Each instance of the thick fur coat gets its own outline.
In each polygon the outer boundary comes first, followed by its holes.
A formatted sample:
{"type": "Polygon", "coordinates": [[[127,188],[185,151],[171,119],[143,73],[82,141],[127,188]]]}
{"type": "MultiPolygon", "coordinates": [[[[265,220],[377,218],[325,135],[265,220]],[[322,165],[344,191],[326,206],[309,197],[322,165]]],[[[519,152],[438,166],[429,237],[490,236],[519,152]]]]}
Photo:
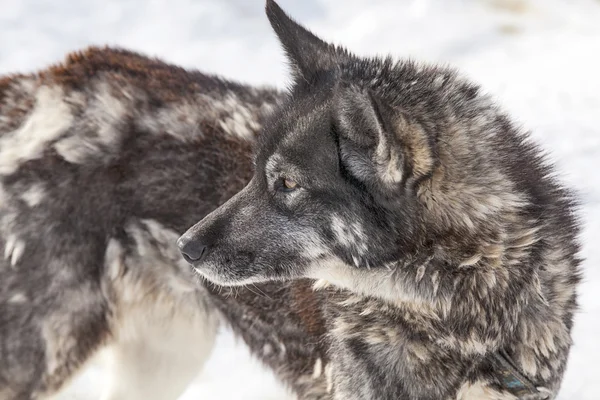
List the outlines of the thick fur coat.
{"type": "Polygon", "coordinates": [[[505,369],[494,356],[503,353],[520,380],[545,388],[543,394],[556,395],[567,360],[579,272],[573,197],[554,178],[540,151],[479,88],[448,69],[388,59],[362,59],[322,41],[291,20],[271,1],[266,10],[294,68],[294,84],[289,93],[241,85],[118,49],[94,48],[69,56],[65,62],[35,74],[0,78],[0,244],[4,251],[0,269],[0,400],[42,399],[56,392],[102,347],[110,348],[113,358],[112,377],[103,399],[175,399],[199,370],[210,351],[219,320],[224,320],[301,399],[506,399],[530,396],[506,384],[505,369]],[[179,254],[179,249],[205,279],[201,281],[179,254]],[[178,236],[199,220],[177,243],[178,236]]]}
{"type": "Polygon", "coordinates": [[[289,97],[266,123],[257,146],[254,177],[244,189],[185,233],[178,241],[183,254],[202,276],[220,285],[236,286],[262,282],[304,278],[318,279],[317,286],[332,286],[319,303],[323,305],[333,399],[547,398],[556,394],[566,366],[579,272],[575,198],[553,177],[553,170],[540,150],[480,88],[450,69],[404,61],[357,57],[342,48],[327,44],[289,18],[273,1],[267,1],[267,14],[295,72],[289,97]]]}

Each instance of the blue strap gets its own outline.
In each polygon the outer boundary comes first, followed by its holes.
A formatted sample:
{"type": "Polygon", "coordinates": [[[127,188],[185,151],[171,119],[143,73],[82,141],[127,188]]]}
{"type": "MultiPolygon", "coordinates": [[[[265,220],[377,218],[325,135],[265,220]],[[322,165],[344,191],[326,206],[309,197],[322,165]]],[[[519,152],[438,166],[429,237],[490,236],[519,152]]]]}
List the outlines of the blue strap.
{"type": "Polygon", "coordinates": [[[516,396],[520,400],[546,400],[550,398],[553,392],[543,387],[538,387],[526,377],[518,370],[505,351],[500,351],[495,353],[492,362],[494,366],[494,370],[498,373],[499,382],[505,390],[516,396]]]}

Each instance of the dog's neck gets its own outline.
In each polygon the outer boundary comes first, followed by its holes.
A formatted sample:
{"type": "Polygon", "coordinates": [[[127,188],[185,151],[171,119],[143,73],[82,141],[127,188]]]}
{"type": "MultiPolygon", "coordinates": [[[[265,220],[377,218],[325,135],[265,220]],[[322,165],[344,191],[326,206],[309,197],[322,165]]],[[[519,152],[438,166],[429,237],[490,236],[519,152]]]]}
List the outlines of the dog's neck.
{"type": "Polygon", "coordinates": [[[538,233],[539,227],[529,221],[520,223],[513,222],[498,226],[498,231],[488,236],[482,234],[476,246],[471,247],[471,252],[463,251],[463,246],[453,247],[452,242],[446,243],[440,242],[429,248],[427,252],[402,259],[388,265],[369,268],[351,266],[336,258],[321,262],[308,270],[307,277],[316,279],[315,288],[330,286],[351,291],[356,295],[380,299],[390,304],[403,307],[407,306],[421,308],[425,307],[445,313],[449,310],[454,285],[477,281],[487,288],[498,288],[506,287],[510,268],[516,268],[529,259],[533,247],[539,238],[538,233]]]}
{"type": "MultiPolygon", "coordinates": [[[[406,281],[405,270],[409,269],[413,270],[424,269],[432,262],[433,257],[427,257],[411,263],[399,262],[387,267],[366,269],[347,265],[340,261],[332,260],[311,269],[309,273],[309,277],[316,280],[314,286],[316,290],[331,286],[348,290],[358,295],[378,298],[392,304],[434,305],[435,299],[425,291],[421,291],[411,282],[406,281]]],[[[435,277],[431,283],[435,285],[435,277]]]]}

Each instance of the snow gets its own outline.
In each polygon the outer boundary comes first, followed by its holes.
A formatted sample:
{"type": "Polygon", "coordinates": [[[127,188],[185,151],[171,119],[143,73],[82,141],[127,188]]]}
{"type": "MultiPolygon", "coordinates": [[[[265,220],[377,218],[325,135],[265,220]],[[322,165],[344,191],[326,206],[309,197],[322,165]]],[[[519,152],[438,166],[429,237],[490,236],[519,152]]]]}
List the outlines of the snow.
{"type": "MultiPolygon", "coordinates": [[[[495,96],[506,109],[543,144],[562,172],[563,179],[579,190],[582,198],[583,242],[585,281],[580,290],[581,309],[575,322],[573,350],[559,399],[594,400],[600,398],[600,304],[600,248],[594,244],[600,239],[600,150],[600,0],[280,0],[280,4],[297,19],[328,40],[339,43],[360,54],[387,54],[455,65],[495,96]]],[[[113,44],[159,56],[171,62],[255,84],[285,85],[287,72],[282,53],[264,15],[262,0],[89,0],[77,2],[69,0],[1,0],[0,27],[0,73],[32,71],[61,60],[68,51],[79,49],[89,44],[113,44]]],[[[221,334],[212,357],[202,373],[181,399],[282,399],[291,398],[270,373],[251,358],[245,346],[225,330],[221,334]]],[[[84,400],[97,398],[98,389],[104,383],[101,363],[94,363],[59,399],[64,400],[84,400]]]]}

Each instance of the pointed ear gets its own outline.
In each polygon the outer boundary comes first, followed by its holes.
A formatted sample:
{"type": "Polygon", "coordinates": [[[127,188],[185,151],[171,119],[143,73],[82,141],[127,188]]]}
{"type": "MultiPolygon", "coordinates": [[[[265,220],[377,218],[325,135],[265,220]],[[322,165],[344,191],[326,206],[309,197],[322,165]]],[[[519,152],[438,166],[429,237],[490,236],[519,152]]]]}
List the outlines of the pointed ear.
{"type": "Polygon", "coordinates": [[[336,67],[339,63],[349,59],[349,53],[343,49],[334,46],[323,41],[289,17],[279,6],[274,0],[266,0],[266,14],[286,53],[292,67],[296,79],[301,78],[309,82],[313,80],[314,76],[317,72],[331,69],[336,67]]]}
{"type": "Polygon", "coordinates": [[[336,105],[336,116],[339,134],[340,152],[343,164],[354,176],[367,185],[388,188],[392,188],[407,180],[417,180],[430,173],[433,166],[433,155],[427,135],[417,122],[412,121],[399,110],[395,110],[371,92],[356,87],[348,86],[340,90],[336,105]]]}

